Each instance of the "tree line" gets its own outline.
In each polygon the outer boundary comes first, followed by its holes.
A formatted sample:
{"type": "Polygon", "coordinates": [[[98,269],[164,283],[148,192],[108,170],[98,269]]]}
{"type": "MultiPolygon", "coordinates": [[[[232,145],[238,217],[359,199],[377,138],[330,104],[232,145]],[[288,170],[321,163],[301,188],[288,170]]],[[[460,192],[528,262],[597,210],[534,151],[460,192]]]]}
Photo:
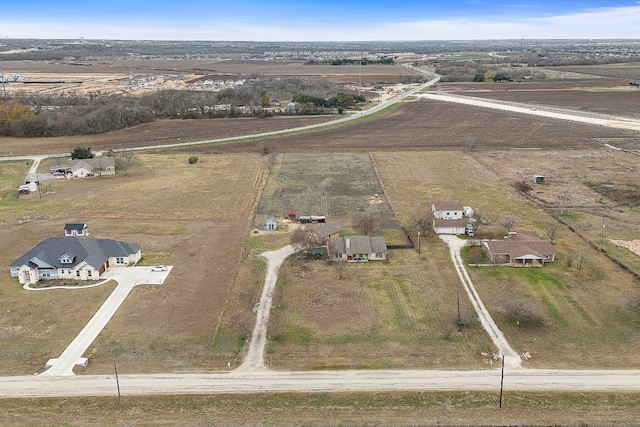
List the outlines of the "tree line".
{"type": "Polygon", "coordinates": [[[159,119],[192,119],[249,117],[267,117],[279,114],[287,115],[322,114],[333,113],[333,107],[348,108],[359,102],[367,101],[363,96],[345,94],[341,86],[327,81],[315,81],[295,78],[283,79],[266,79],[258,76],[252,79],[252,83],[236,89],[229,88],[219,91],[161,90],[141,95],[117,94],[96,91],[85,94],[70,92],[57,95],[18,93],[11,98],[0,101],[0,136],[35,137],[45,137],[104,133],[159,119]],[[264,105],[264,99],[280,98],[289,99],[298,98],[296,109],[273,110],[264,105]]]}

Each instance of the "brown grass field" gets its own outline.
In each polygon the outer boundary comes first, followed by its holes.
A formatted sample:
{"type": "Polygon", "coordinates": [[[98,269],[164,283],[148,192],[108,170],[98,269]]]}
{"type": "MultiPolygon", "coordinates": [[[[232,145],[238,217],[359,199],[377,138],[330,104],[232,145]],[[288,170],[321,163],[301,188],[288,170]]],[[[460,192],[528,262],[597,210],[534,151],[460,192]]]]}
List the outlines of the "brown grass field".
{"type": "MultiPolygon", "coordinates": [[[[65,221],[88,222],[93,236],[133,241],[143,245],[143,264],[165,263],[175,266],[165,285],[137,287],[90,349],[90,364],[77,374],[111,374],[113,358],[122,373],[219,370],[240,363],[253,324],[265,269],[258,253],[290,243],[286,232],[251,234],[266,214],[280,214],[290,195],[314,180],[335,189],[343,223],[348,225],[350,194],[363,203],[375,194],[385,197],[385,204],[411,232],[414,219],[425,212],[430,201],[457,201],[475,208],[491,223],[479,229],[478,237],[504,232],[500,222],[507,217],[515,218],[516,230],[533,230],[544,236],[550,222],[563,221],[555,241],[557,260],[541,269],[469,268],[470,274],[491,314],[515,349],[532,353],[525,367],[640,369],[640,321],[630,302],[640,299],[635,272],[640,272],[638,256],[606,239],[640,239],[638,209],[610,189],[631,189],[636,183],[640,160],[633,154],[606,149],[601,142],[625,141],[628,150],[637,150],[637,133],[430,101],[406,101],[382,115],[345,126],[257,141],[181,149],[171,154],[138,154],[126,174],[86,180],[53,181],[52,192],[41,199],[15,200],[15,189],[29,169],[25,161],[0,163],[0,241],[5,249],[0,255],[0,290],[6,309],[0,313],[0,375],[39,373],[48,357],[57,357],[109,294],[112,284],[86,291],[25,292],[5,267],[44,237],[60,235],[65,221]],[[511,298],[530,298],[544,306],[544,323],[516,325],[505,313],[504,302],[511,298]],[[526,197],[513,188],[518,182],[530,181],[533,174],[545,174],[547,183],[533,188],[526,197]],[[560,192],[570,184],[573,196],[561,216],[558,209],[560,192]],[[602,219],[607,223],[604,253],[597,251],[602,219]],[[189,166],[183,153],[197,153],[201,161],[189,166]],[[272,156],[258,156],[260,144],[268,145],[272,156]],[[357,172],[359,180],[347,186],[348,171],[357,172]],[[576,255],[587,261],[577,270],[576,255]],[[626,271],[606,254],[629,266],[626,271]]],[[[443,242],[433,236],[424,236],[421,259],[414,250],[392,250],[389,263],[350,265],[341,273],[333,265],[291,258],[282,268],[269,327],[268,362],[272,369],[412,368],[475,368],[489,366],[481,353],[494,349],[473,316],[461,332],[451,329],[458,290],[464,312],[471,312],[443,242]]],[[[15,425],[53,413],[52,424],[168,425],[183,424],[255,425],[340,424],[465,425],[636,425],[637,394],[521,394],[509,397],[501,412],[491,393],[351,394],[126,398],[122,409],[107,399],[42,399],[41,411],[21,400],[3,400],[2,424],[15,425]]],[[[274,119],[262,121],[161,122],[97,137],[0,141],[1,150],[27,153],[68,151],[79,145],[104,149],[167,141],[207,139],[289,126],[274,119]]],[[[618,91],[579,91],[575,103],[568,90],[554,92],[559,106],[620,114],[637,99],[618,91]]],[[[500,91],[492,87],[497,99],[542,102],[549,93],[500,91]]]]}

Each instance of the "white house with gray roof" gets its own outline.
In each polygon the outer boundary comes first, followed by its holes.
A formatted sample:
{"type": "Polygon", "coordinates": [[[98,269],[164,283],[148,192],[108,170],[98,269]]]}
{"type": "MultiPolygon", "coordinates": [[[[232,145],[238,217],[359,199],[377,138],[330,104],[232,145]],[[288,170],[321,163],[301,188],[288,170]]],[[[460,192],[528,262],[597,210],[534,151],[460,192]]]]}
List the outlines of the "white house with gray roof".
{"type": "Polygon", "coordinates": [[[95,239],[72,237],[46,238],[45,239],[10,265],[11,277],[17,277],[21,284],[35,283],[40,280],[55,279],[96,280],[111,266],[124,266],[136,264],[141,259],[141,248],[138,244],[107,239],[95,239]]]}
{"type": "Polygon", "coordinates": [[[327,250],[329,258],[336,261],[363,262],[374,260],[386,260],[388,256],[388,251],[385,238],[381,236],[376,237],[364,236],[350,236],[346,237],[338,237],[327,239],[327,250]]]}

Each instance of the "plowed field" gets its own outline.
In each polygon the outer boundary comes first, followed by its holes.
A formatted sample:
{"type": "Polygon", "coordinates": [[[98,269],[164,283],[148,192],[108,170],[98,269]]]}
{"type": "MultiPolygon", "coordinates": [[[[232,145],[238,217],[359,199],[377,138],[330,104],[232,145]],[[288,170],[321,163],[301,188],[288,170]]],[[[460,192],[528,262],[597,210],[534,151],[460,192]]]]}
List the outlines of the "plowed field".
{"type": "MultiPolygon", "coordinates": [[[[489,149],[556,149],[598,147],[590,138],[637,138],[637,132],[619,130],[545,118],[428,100],[421,100],[413,102],[407,102],[381,117],[316,132],[269,139],[268,143],[272,151],[283,152],[306,151],[387,151],[412,150],[489,149]]],[[[244,152],[256,150],[257,142],[247,142],[186,149],[187,151],[218,152],[244,152]]]]}

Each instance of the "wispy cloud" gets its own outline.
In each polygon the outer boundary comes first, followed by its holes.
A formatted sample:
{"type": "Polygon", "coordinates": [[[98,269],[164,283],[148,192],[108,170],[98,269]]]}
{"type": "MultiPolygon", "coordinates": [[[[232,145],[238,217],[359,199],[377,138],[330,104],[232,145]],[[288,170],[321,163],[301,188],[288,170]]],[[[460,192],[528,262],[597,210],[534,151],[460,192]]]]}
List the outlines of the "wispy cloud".
{"type": "Polygon", "coordinates": [[[640,3],[633,6],[598,8],[580,12],[520,17],[513,13],[448,18],[398,21],[394,22],[371,22],[366,25],[352,26],[347,29],[342,25],[283,17],[284,25],[270,20],[253,21],[228,21],[204,17],[197,21],[181,22],[177,20],[167,21],[166,19],[133,17],[128,22],[126,17],[116,22],[59,19],[43,21],[28,20],[22,21],[13,19],[4,23],[0,16],[0,37],[25,38],[54,38],[135,39],[293,41],[420,40],[506,39],[595,38],[640,38],[640,3]]]}

